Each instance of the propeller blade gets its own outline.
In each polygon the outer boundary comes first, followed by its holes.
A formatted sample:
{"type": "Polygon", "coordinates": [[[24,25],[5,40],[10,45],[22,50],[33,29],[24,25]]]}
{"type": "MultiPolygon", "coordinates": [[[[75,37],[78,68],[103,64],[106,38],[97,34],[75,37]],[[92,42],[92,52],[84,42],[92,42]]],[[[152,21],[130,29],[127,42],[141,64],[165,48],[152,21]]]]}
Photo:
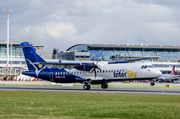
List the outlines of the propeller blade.
{"type": "Polygon", "coordinates": [[[94,71],[95,75],[95,80],[96,78],[96,74],[97,76],[96,72],[96,68],[94,71]]]}
{"type": "Polygon", "coordinates": [[[91,74],[93,72],[95,68],[94,67],[90,70],[91,74]]]}
{"type": "Polygon", "coordinates": [[[99,69],[101,72],[101,70],[98,66],[97,69],[99,69]]]}
{"type": "Polygon", "coordinates": [[[101,59],[100,57],[99,60],[95,63],[97,64],[101,59]]]}

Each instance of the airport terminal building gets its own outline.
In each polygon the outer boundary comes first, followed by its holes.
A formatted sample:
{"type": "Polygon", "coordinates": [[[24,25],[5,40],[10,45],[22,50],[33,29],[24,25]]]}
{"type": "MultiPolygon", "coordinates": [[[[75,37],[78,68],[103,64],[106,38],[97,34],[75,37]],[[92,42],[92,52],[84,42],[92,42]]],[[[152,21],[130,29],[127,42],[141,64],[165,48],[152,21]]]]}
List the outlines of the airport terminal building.
{"type": "MultiPolygon", "coordinates": [[[[146,45],[142,44],[138,45],[122,44],[77,44],[70,47],[65,51],[68,52],[82,52],[84,55],[84,52],[89,52],[89,59],[92,60],[97,60],[100,58],[104,61],[120,60],[124,59],[128,59],[144,57],[152,57],[154,61],[166,61],[175,62],[179,60],[180,54],[180,46],[170,46],[152,45],[146,45]]],[[[88,58],[87,54],[85,57],[76,55],[75,58],[78,59],[84,59],[88,58]]],[[[62,56],[63,53],[60,52],[59,56],[62,56]]],[[[62,58],[60,57],[59,57],[60,59],[62,58]]]]}

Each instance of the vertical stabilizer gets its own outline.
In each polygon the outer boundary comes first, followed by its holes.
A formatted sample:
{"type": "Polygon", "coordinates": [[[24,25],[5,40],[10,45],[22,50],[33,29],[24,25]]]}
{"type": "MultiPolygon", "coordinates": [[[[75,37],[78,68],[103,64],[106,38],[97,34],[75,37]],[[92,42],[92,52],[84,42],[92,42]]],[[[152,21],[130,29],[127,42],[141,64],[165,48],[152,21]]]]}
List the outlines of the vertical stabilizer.
{"type": "Polygon", "coordinates": [[[171,70],[171,75],[175,75],[175,66],[174,64],[172,71],[171,70]]]}
{"type": "Polygon", "coordinates": [[[33,70],[38,69],[44,66],[40,65],[42,66],[39,66],[35,64],[32,63],[39,62],[44,62],[46,61],[42,59],[36,52],[31,44],[28,43],[30,42],[22,42],[21,44],[23,51],[26,62],[27,65],[29,70],[33,70]]]}

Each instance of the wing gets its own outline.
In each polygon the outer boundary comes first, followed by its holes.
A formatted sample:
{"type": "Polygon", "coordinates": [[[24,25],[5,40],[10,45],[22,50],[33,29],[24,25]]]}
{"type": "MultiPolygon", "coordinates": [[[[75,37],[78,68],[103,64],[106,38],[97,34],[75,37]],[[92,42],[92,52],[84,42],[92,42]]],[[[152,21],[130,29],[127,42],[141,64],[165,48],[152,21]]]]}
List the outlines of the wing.
{"type": "Polygon", "coordinates": [[[127,60],[124,60],[128,62],[133,62],[141,60],[150,59],[152,58],[150,57],[145,57],[143,58],[139,58],[127,60]]]}
{"type": "Polygon", "coordinates": [[[108,62],[108,64],[113,64],[122,63],[126,63],[133,62],[141,60],[150,59],[152,57],[146,57],[142,58],[138,58],[134,59],[124,60],[120,61],[108,62]]]}
{"type": "Polygon", "coordinates": [[[38,65],[39,69],[42,65],[44,65],[49,68],[60,68],[61,69],[62,68],[69,69],[69,70],[73,68],[77,69],[78,70],[87,71],[91,71],[92,69],[92,68],[96,67],[94,68],[99,68],[97,66],[95,67],[94,63],[66,63],[52,62],[35,62],[31,64],[35,64],[38,65]]]}
{"type": "Polygon", "coordinates": [[[49,68],[61,68],[59,69],[64,68],[71,69],[75,67],[79,67],[83,64],[79,63],[65,63],[51,62],[36,62],[32,64],[43,65],[44,65],[49,68]]]}

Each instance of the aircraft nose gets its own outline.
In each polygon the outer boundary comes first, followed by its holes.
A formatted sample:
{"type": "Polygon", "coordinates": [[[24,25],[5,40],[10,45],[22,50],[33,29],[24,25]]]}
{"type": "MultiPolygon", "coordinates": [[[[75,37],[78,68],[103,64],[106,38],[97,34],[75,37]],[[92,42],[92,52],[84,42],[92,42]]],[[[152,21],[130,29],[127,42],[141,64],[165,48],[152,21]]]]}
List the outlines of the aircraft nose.
{"type": "Polygon", "coordinates": [[[156,77],[158,77],[162,75],[162,72],[160,70],[156,69],[154,73],[156,77]]]}

